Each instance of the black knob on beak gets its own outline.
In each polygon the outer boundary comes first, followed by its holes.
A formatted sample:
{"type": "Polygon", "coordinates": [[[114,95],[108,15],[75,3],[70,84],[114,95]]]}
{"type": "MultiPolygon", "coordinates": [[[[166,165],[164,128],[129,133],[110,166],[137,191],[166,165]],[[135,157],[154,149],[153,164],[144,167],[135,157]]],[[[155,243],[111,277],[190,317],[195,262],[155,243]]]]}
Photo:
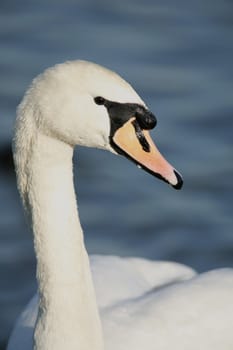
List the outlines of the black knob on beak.
{"type": "Polygon", "coordinates": [[[149,130],[153,129],[156,125],[157,124],[157,120],[155,116],[149,111],[148,110],[144,110],[138,109],[137,111],[136,109],[135,116],[137,121],[141,128],[145,130],[149,130]]]}

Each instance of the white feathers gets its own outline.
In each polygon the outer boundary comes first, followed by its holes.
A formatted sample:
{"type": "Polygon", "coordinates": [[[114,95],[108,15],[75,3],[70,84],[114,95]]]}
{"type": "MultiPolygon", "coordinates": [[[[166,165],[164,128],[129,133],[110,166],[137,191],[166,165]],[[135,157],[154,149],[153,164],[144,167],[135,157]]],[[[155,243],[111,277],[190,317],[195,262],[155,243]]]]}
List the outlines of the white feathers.
{"type": "Polygon", "coordinates": [[[100,96],[117,102],[144,103],[132,87],[116,74],[89,62],[77,61],[63,64],[47,70],[34,80],[18,109],[15,133],[14,154],[19,189],[32,223],[37,264],[37,275],[39,287],[39,297],[35,296],[22,314],[14,330],[8,346],[8,350],[42,350],[100,350],[104,348],[108,350],[198,350],[231,350],[233,346],[233,305],[232,301],[233,287],[233,271],[227,269],[196,275],[192,269],[178,264],[165,262],[153,262],[136,258],[126,259],[114,257],[91,257],[91,265],[98,305],[96,303],[89,263],[84,244],[82,231],[79,220],[73,184],[72,157],[74,145],[78,144],[111,150],[109,143],[109,120],[105,107],[94,104],[93,97],[100,96]]]}

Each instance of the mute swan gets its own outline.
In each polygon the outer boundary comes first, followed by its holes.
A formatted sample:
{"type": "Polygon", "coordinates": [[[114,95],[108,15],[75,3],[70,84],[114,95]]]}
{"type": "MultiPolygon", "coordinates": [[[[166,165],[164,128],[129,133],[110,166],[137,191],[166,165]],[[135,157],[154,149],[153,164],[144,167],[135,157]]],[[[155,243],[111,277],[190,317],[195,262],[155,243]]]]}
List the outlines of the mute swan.
{"type": "Polygon", "coordinates": [[[155,126],[157,120],[130,85],[116,74],[98,65],[83,61],[75,61],[61,64],[47,70],[33,81],[18,109],[15,131],[14,148],[14,156],[19,190],[34,233],[34,243],[37,261],[38,294],[34,297],[20,317],[9,341],[8,350],[75,350],[99,350],[104,348],[108,350],[148,350],[233,349],[233,305],[232,301],[233,289],[233,273],[231,269],[223,269],[198,275],[190,268],[174,263],[164,262],[153,262],[137,258],[101,257],[97,256],[91,257],[91,268],[94,281],[95,293],[77,210],[76,198],[73,186],[72,156],[75,144],[101,148],[124,155],[152,174],[164,180],[179,190],[182,185],[181,176],[160,154],[149,135],[148,130],[155,126]]]}

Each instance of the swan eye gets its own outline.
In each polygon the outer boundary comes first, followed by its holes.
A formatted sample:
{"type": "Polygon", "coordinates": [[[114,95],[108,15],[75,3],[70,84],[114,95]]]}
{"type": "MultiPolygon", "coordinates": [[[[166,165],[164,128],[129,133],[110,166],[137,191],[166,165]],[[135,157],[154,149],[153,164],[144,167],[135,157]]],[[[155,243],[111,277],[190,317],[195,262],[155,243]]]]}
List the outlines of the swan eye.
{"type": "Polygon", "coordinates": [[[98,96],[94,98],[95,103],[98,105],[104,105],[105,101],[105,99],[103,97],[99,96],[98,96]]]}

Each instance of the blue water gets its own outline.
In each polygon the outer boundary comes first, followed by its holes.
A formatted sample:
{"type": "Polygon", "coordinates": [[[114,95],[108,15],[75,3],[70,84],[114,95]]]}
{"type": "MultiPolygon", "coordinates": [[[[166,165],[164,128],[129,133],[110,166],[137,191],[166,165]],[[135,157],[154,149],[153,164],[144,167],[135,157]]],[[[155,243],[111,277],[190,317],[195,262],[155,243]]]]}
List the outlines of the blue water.
{"type": "Polygon", "coordinates": [[[58,1],[46,0],[35,3],[25,0],[19,1],[3,1],[0,6],[0,217],[0,344],[6,340],[14,320],[35,289],[35,262],[31,234],[26,225],[17,191],[13,172],[7,162],[7,150],[10,143],[16,107],[32,78],[48,66],[70,59],[87,59],[106,66],[118,72],[132,84],[158,118],[158,126],[152,135],[164,155],[184,175],[185,185],[182,191],[178,192],[138,169],[126,160],[101,151],[79,149],[75,155],[76,186],[79,197],[80,215],[83,223],[88,251],[97,253],[142,256],[154,259],[172,260],[188,264],[201,271],[222,266],[233,266],[233,212],[232,208],[233,184],[233,2],[225,0],[168,0],[120,1],[62,0],[58,1]]]}

